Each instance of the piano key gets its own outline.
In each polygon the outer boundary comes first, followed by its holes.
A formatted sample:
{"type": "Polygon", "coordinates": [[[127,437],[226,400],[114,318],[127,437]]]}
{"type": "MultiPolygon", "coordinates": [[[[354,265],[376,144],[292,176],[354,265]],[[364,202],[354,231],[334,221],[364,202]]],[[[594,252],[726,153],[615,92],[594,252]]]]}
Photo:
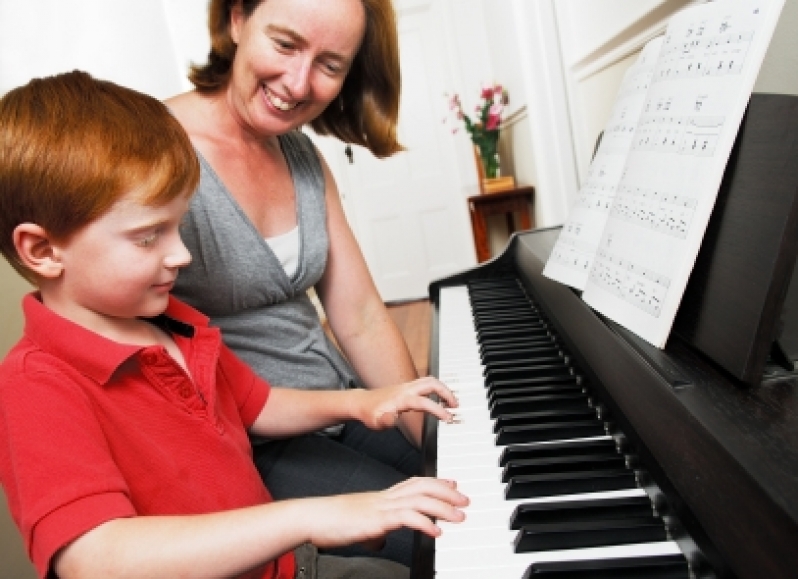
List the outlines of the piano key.
{"type": "Polygon", "coordinates": [[[633,517],[640,517],[653,515],[655,510],[651,501],[647,495],[639,496],[625,496],[599,499],[540,502],[535,503],[524,502],[516,507],[510,519],[510,528],[516,530],[525,525],[550,522],[582,521],[608,519],[614,519],[626,516],[633,517]]]}
{"type": "Polygon", "coordinates": [[[497,445],[504,445],[529,442],[535,442],[551,440],[561,440],[569,436],[579,437],[599,436],[606,433],[604,421],[597,420],[565,421],[525,426],[512,426],[502,427],[497,434],[496,441],[497,445]]]}
{"type": "Polygon", "coordinates": [[[617,453],[597,455],[580,455],[563,457],[561,456],[512,461],[505,466],[502,473],[502,481],[507,482],[519,476],[557,472],[616,469],[626,469],[626,457],[617,453]]]}
{"type": "Polygon", "coordinates": [[[637,487],[637,476],[635,472],[629,469],[610,469],[612,470],[529,475],[514,477],[508,482],[505,492],[505,498],[521,498],[545,495],[572,494],[584,492],[614,490],[637,487]]]}
{"type": "Polygon", "coordinates": [[[516,553],[571,549],[627,544],[654,542],[667,540],[667,532],[663,521],[652,516],[626,518],[622,519],[538,524],[525,526],[520,529],[514,543],[516,553]]]}
{"type": "Polygon", "coordinates": [[[674,555],[665,555],[642,557],[634,560],[626,559],[605,559],[601,560],[535,563],[525,572],[522,579],[689,579],[691,575],[687,561],[682,554],[674,555]]]}
{"type": "Polygon", "coordinates": [[[587,407],[585,408],[573,408],[550,410],[528,413],[508,414],[497,417],[494,421],[494,432],[498,432],[499,429],[510,426],[521,426],[533,424],[540,422],[546,422],[554,420],[577,420],[593,419],[597,418],[597,411],[595,408],[587,407]]]}
{"type": "Polygon", "coordinates": [[[576,454],[584,454],[620,451],[623,447],[614,437],[606,436],[594,437],[586,439],[565,441],[534,443],[519,445],[512,445],[502,449],[499,463],[501,467],[513,460],[519,460],[550,456],[566,456],[576,454]]]}
{"type": "Polygon", "coordinates": [[[589,406],[590,398],[584,394],[547,394],[543,395],[521,396],[497,399],[490,407],[491,415],[494,418],[502,414],[512,414],[558,408],[577,408],[589,406]]]}

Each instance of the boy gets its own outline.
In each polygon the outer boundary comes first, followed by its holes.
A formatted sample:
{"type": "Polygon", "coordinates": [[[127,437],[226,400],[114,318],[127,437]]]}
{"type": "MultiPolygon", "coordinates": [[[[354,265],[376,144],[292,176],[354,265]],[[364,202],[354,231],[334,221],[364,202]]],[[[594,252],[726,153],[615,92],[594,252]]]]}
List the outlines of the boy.
{"type": "Polygon", "coordinates": [[[35,80],[0,99],[0,250],[16,270],[38,288],[23,299],[26,333],[0,366],[0,478],[34,564],[42,577],[180,576],[277,578],[318,577],[407,577],[407,569],[391,561],[321,556],[314,550],[376,540],[402,525],[436,536],[441,532],[429,517],[460,522],[467,499],[448,481],[415,478],[384,491],[273,503],[253,465],[247,431],[268,437],[291,436],[355,418],[372,428],[392,427],[403,410],[422,410],[451,421],[451,412],[426,397],[434,392],[449,406],[457,405],[452,393],[434,378],[374,391],[312,392],[269,387],[221,344],[219,333],[202,315],[168,295],[178,271],[192,259],[180,240],[179,225],[198,179],[198,164],[190,142],[164,106],[152,98],[77,72],[35,80]]]}

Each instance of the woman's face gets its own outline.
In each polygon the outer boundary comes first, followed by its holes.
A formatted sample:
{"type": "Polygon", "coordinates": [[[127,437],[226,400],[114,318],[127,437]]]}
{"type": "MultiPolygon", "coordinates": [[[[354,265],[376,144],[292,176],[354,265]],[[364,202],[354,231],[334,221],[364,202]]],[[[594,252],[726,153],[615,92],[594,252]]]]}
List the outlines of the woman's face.
{"type": "Polygon", "coordinates": [[[247,19],[238,6],[231,13],[231,35],[237,47],[227,91],[228,104],[237,120],[249,131],[259,136],[274,136],[283,134],[316,118],[338,94],[361,43],[365,29],[365,14],[361,0],[264,0],[247,19]]]}

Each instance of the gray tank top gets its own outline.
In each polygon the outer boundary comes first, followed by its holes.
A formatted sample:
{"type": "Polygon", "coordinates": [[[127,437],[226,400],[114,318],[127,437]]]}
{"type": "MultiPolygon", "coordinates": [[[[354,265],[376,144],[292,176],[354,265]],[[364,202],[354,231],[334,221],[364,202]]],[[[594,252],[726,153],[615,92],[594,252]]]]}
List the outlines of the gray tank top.
{"type": "Polygon", "coordinates": [[[315,308],[305,292],[321,278],[326,265],[329,242],[326,226],[325,186],[322,168],[314,147],[306,135],[295,131],[280,137],[280,144],[290,170],[295,188],[297,219],[300,231],[300,251],[297,272],[289,279],[278,259],[206,160],[198,153],[201,169],[200,183],[181,227],[182,237],[193,258],[191,264],[180,271],[173,294],[210,317],[212,324],[220,328],[225,343],[259,375],[275,385],[309,389],[339,389],[359,383],[351,367],[324,333],[315,308]]]}

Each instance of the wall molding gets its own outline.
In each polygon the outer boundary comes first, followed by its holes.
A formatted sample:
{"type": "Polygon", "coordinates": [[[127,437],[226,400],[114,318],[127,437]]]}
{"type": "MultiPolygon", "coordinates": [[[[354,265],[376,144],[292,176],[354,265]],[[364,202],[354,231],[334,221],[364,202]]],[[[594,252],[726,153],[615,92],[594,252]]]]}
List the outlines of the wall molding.
{"type": "Polygon", "coordinates": [[[665,32],[669,19],[677,12],[690,5],[703,3],[707,0],[669,0],[647,12],[614,35],[610,37],[588,54],[569,66],[574,80],[580,82],[602,71],[642,49],[649,40],[665,32]]]}

